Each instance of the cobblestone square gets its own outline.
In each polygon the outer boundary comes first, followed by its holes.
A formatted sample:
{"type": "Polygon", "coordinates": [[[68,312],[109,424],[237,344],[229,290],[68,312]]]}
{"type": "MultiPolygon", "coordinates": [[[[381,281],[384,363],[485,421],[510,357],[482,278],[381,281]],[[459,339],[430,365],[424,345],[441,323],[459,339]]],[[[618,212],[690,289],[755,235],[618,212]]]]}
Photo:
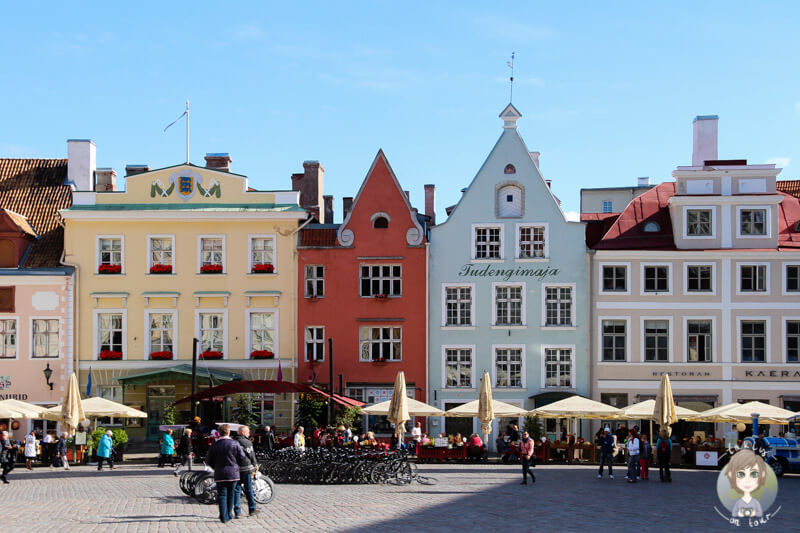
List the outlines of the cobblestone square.
{"type": "MultiPolygon", "coordinates": [[[[338,486],[276,485],[276,497],[255,517],[219,524],[216,506],[205,506],[183,495],[169,469],[159,469],[149,465],[123,465],[114,471],[98,472],[91,467],[74,467],[71,472],[15,469],[10,476],[11,484],[0,486],[0,505],[5,526],[33,531],[128,532],[259,530],[276,531],[303,530],[348,532],[371,531],[489,531],[502,529],[562,531],[615,530],[646,527],[651,531],[735,531],[713,509],[722,508],[715,495],[716,471],[674,470],[672,484],[659,483],[657,471],[651,473],[651,481],[628,485],[621,467],[615,480],[597,478],[595,466],[538,466],[536,485],[520,486],[519,467],[504,465],[423,465],[420,471],[438,478],[439,485],[382,486],[378,485],[338,486]]],[[[800,477],[788,476],[781,479],[777,501],[769,513],[782,506],[777,515],[761,528],[793,530],[800,518],[797,500],[800,495],[800,477]]]]}

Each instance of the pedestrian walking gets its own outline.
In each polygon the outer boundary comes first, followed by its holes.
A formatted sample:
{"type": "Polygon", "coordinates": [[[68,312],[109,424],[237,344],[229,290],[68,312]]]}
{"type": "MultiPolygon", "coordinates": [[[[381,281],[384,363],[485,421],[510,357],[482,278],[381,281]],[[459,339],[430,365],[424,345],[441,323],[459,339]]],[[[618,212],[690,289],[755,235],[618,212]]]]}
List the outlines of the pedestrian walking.
{"type": "Polygon", "coordinates": [[[598,478],[603,478],[603,467],[607,462],[608,466],[609,479],[614,479],[612,466],[615,446],[615,441],[614,437],[611,433],[610,427],[605,427],[602,436],[599,440],[599,445],[601,449],[600,467],[598,474],[598,478]]]}
{"type": "Polygon", "coordinates": [[[55,452],[55,457],[51,469],[54,467],[63,467],[64,470],[70,470],[69,463],[67,457],[67,440],[68,434],[65,432],[58,436],[58,439],[55,444],[56,451],[55,452]]]}
{"type": "Polygon", "coordinates": [[[179,463],[177,467],[174,471],[174,475],[177,476],[180,471],[188,464],[189,471],[191,470],[193,465],[192,429],[186,427],[180,440],[176,450],[179,457],[179,463]]]}
{"type": "Polygon", "coordinates": [[[162,436],[159,461],[158,466],[159,468],[164,467],[167,460],[169,460],[171,467],[175,468],[175,458],[174,460],[175,447],[174,440],[172,436],[172,429],[168,428],[162,436]]]}
{"type": "Polygon", "coordinates": [[[520,484],[527,485],[527,476],[530,475],[532,484],[536,482],[535,474],[530,469],[533,460],[534,446],[534,441],[530,437],[528,432],[524,431],[522,434],[522,438],[519,444],[520,457],[522,464],[522,470],[523,480],[520,484]]]}
{"type": "Polygon", "coordinates": [[[101,472],[104,459],[108,463],[110,471],[111,470],[115,469],[113,462],[113,438],[112,440],[113,432],[109,429],[101,438],[97,450],[98,463],[97,470],[101,472]]]}
{"type": "Polygon", "coordinates": [[[230,428],[228,424],[222,424],[219,428],[220,438],[212,444],[206,456],[206,462],[214,471],[214,479],[217,487],[220,521],[225,523],[233,519],[233,510],[236,494],[240,489],[240,477],[239,464],[243,463],[245,459],[244,451],[239,443],[230,438],[230,428]]]}
{"type": "Polygon", "coordinates": [[[661,430],[659,433],[659,437],[656,443],[656,451],[659,469],[660,482],[671,482],[671,473],[670,468],[672,444],[671,440],[668,438],[665,430],[661,430]]]}
{"type": "Polygon", "coordinates": [[[42,463],[45,465],[52,465],[53,451],[53,436],[49,433],[45,431],[42,440],[42,463]]]}
{"type": "Polygon", "coordinates": [[[2,475],[0,475],[0,479],[5,484],[9,484],[7,477],[11,470],[13,470],[17,453],[17,449],[14,443],[10,440],[8,431],[2,431],[0,434],[0,465],[2,468],[2,475]]]}
{"type": "Polygon", "coordinates": [[[652,458],[652,447],[649,441],[648,435],[642,434],[640,441],[640,454],[639,458],[640,470],[640,479],[645,480],[649,480],[649,469],[652,458]]]}
{"type": "Polygon", "coordinates": [[[264,429],[263,441],[262,445],[266,450],[271,451],[276,449],[275,435],[270,425],[266,425],[264,429]]]}
{"type": "Polygon", "coordinates": [[[627,447],[629,456],[628,459],[628,468],[627,479],[628,483],[635,483],[637,476],[637,468],[640,451],[640,443],[637,431],[633,428],[628,436],[627,447]]]}
{"type": "Polygon", "coordinates": [[[29,470],[33,470],[32,464],[36,457],[37,439],[34,431],[32,431],[25,437],[24,453],[26,460],[26,466],[29,470]]]}
{"type": "Polygon", "coordinates": [[[240,473],[241,491],[236,491],[234,505],[234,512],[236,517],[241,516],[241,492],[243,492],[247,501],[248,506],[249,516],[253,516],[259,512],[256,503],[253,488],[253,481],[256,471],[257,459],[254,450],[254,446],[250,439],[250,428],[247,426],[241,426],[234,440],[241,446],[244,452],[245,460],[239,466],[240,473]]]}
{"type": "Polygon", "coordinates": [[[293,447],[301,451],[305,451],[305,445],[304,426],[297,426],[297,431],[294,436],[293,443],[293,447]]]}

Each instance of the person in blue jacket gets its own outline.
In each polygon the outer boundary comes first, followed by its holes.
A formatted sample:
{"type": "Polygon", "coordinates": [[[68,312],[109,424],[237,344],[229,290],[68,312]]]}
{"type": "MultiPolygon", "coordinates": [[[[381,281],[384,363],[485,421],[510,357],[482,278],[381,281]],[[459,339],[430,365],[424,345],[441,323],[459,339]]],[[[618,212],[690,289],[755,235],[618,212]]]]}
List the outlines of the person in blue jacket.
{"type": "Polygon", "coordinates": [[[112,470],[115,468],[113,464],[113,442],[112,438],[113,432],[109,429],[101,438],[97,449],[98,463],[97,469],[98,471],[102,470],[103,460],[107,461],[109,466],[112,470]]]}
{"type": "Polygon", "coordinates": [[[658,461],[660,481],[665,482],[671,482],[671,476],[670,467],[672,443],[664,429],[659,432],[659,437],[656,443],[656,452],[658,461]]]}
{"type": "Polygon", "coordinates": [[[601,449],[600,466],[598,474],[598,478],[602,478],[604,464],[608,463],[609,478],[614,479],[612,466],[615,444],[614,437],[611,433],[610,427],[605,427],[602,434],[598,438],[596,444],[600,446],[601,449]]]}
{"type": "Polygon", "coordinates": [[[167,429],[162,436],[159,461],[158,466],[160,468],[164,466],[167,460],[171,462],[171,467],[175,467],[175,457],[174,459],[175,445],[172,435],[172,429],[167,429]]]}

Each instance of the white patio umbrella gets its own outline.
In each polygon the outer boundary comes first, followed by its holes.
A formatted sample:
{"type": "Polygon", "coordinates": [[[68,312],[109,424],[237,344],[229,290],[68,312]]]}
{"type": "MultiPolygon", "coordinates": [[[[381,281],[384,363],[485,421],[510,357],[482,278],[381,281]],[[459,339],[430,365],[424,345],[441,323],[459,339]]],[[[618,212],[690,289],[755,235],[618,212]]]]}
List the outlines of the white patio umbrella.
{"type": "Polygon", "coordinates": [[[481,424],[481,430],[485,443],[488,439],[488,435],[491,431],[492,422],[495,416],[493,406],[490,376],[488,372],[484,372],[481,382],[481,387],[479,397],[479,417],[481,424]]]}
{"type": "MultiPolygon", "coordinates": [[[[415,400],[411,398],[407,398],[406,402],[409,415],[422,417],[435,416],[440,416],[444,415],[444,411],[420,401],[415,400]]],[[[391,400],[386,401],[371,405],[361,409],[361,414],[380,416],[388,416],[391,400]]]]}
{"type": "Polygon", "coordinates": [[[0,408],[4,413],[6,409],[17,413],[17,416],[4,416],[0,415],[3,418],[30,419],[38,419],[43,417],[43,414],[46,408],[33,404],[14,399],[8,399],[0,401],[0,408]]]}
{"type": "Polygon", "coordinates": [[[395,425],[395,433],[399,441],[401,443],[406,431],[405,424],[410,418],[408,410],[405,378],[403,371],[399,371],[397,374],[387,416],[387,420],[395,425]]]}
{"type": "MultiPolygon", "coordinates": [[[[655,401],[654,411],[652,420],[655,420],[666,432],[668,437],[671,436],[672,428],[670,426],[678,421],[670,380],[668,374],[663,374],[655,401]]],[[[652,421],[650,424],[650,432],[652,436],[652,421]]]]}

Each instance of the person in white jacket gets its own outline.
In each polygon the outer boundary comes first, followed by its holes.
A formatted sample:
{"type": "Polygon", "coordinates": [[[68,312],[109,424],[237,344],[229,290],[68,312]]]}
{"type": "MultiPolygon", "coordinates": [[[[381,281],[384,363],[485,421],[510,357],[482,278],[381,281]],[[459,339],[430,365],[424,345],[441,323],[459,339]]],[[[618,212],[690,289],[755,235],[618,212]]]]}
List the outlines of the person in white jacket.
{"type": "Polygon", "coordinates": [[[633,429],[629,434],[626,447],[629,455],[628,460],[628,468],[627,479],[628,483],[635,483],[637,476],[637,467],[640,450],[640,443],[637,430],[633,429]]]}
{"type": "Polygon", "coordinates": [[[37,455],[37,440],[34,431],[31,431],[25,438],[24,453],[26,460],[26,466],[29,470],[33,470],[32,464],[35,459],[37,455]]]}
{"type": "Polygon", "coordinates": [[[305,451],[305,444],[304,429],[302,426],[298,426],[297,431],[294,437],[293,446],[296,449],[300,451],[305,451]]]}

